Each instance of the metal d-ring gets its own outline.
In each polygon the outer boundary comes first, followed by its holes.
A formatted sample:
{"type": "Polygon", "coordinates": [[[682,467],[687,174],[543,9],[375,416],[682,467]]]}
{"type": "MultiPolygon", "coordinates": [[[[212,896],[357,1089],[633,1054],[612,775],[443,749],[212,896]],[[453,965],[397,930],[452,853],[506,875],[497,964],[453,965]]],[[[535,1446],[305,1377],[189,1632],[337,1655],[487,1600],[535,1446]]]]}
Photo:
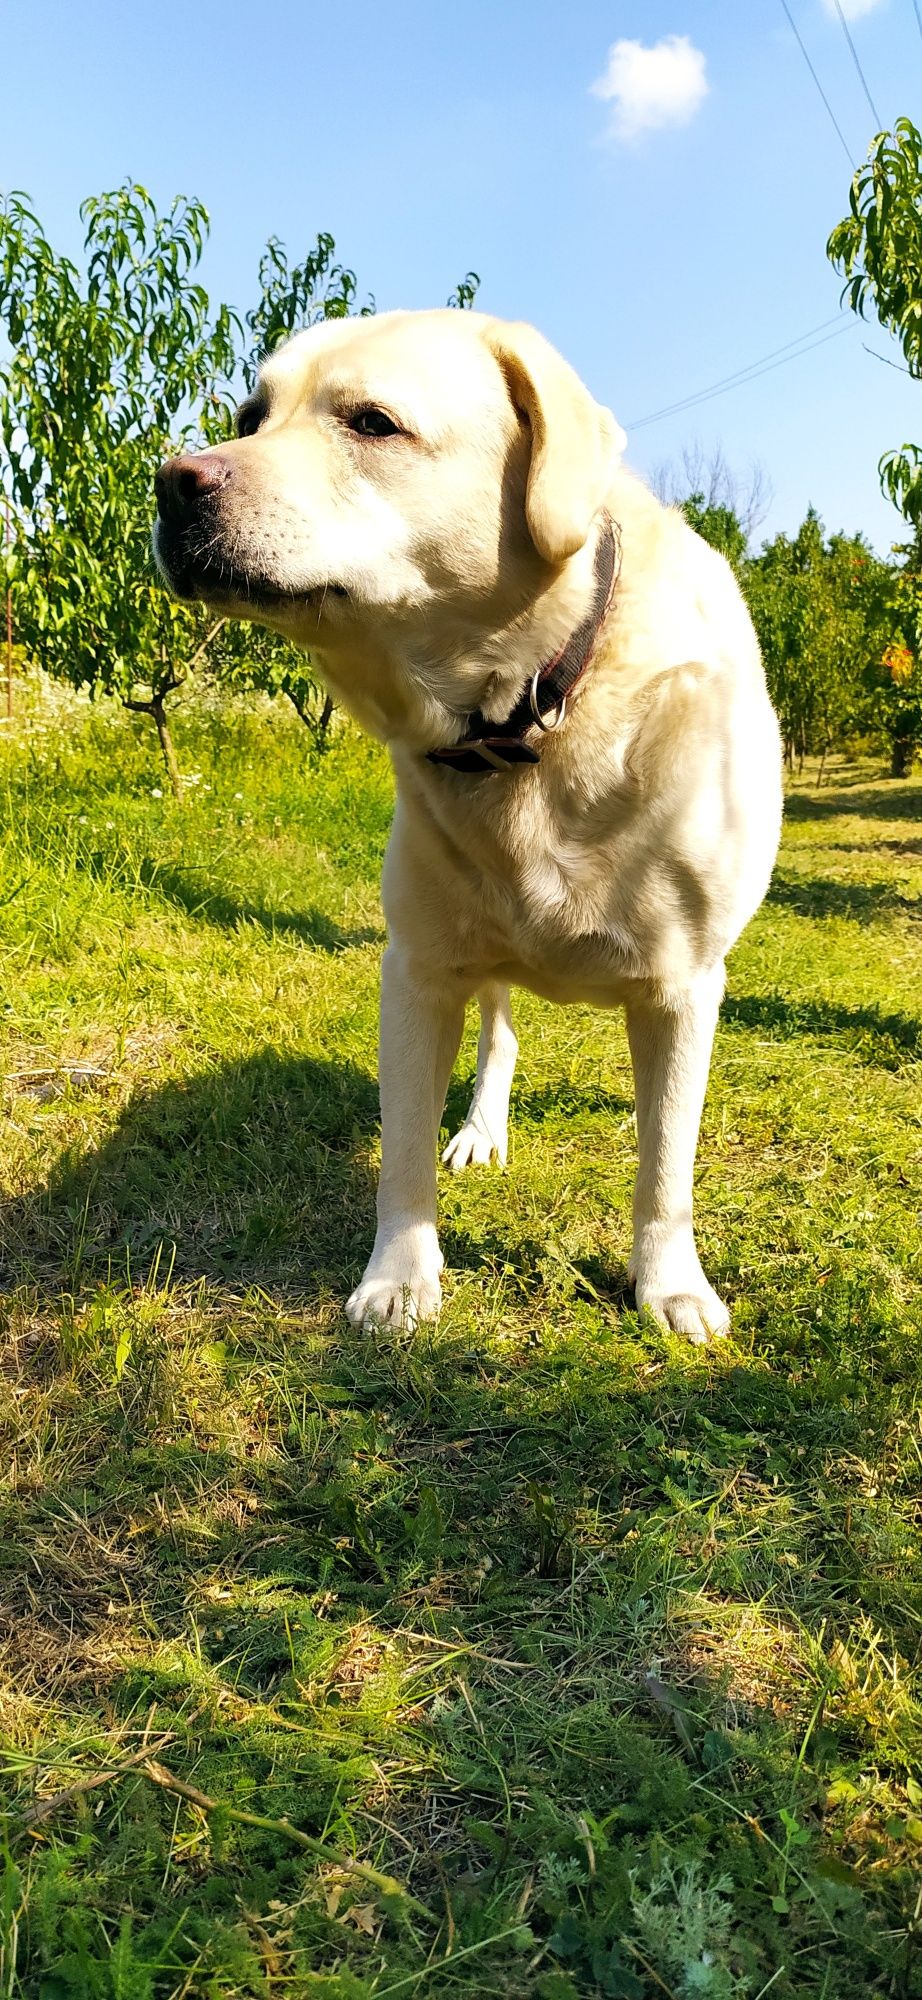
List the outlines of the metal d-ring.
{"type": "Polygon", "coordinates": [[[535,673],[529,686],[529,703],[532,716],[535,722],[544,733],[553,733],[561,724],[565,718],[567,706],[567,697],[565,693],[559,700],[554,721],[548,721],[539,710],[537,702],[537,687],[542,669],[538,668],[535,673]]]}

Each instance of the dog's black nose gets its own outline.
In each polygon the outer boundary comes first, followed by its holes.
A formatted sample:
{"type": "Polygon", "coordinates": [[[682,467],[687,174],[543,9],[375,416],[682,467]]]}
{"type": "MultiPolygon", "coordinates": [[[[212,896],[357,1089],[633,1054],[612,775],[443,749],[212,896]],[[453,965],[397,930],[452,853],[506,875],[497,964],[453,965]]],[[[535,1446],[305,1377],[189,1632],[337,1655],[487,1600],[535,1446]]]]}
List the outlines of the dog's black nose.
{"type": "Polygon", "coordinates": [[[182,526],[192,518],[202,500],[215,494],[229,480],[231,467],[214,451],[179,456],[165,462],[154,478],[159,517],[169,525],[182,526]]]}

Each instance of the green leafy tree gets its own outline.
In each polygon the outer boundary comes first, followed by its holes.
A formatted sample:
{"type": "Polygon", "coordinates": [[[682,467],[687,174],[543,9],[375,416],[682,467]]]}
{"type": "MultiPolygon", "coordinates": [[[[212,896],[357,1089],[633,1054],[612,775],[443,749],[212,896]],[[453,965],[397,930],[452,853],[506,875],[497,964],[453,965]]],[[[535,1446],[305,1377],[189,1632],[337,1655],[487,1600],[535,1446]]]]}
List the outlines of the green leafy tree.
{"type": "Polygon", "coordinates": [[[15,192],[0,204],[0,324],[9,342],[9,357],[0,363],[0,475],[11,500],[15,533],[3,564],[16,593],[17,630],[27,653],[58,678],[118,695],[130,707],[154,718],[173,791],[180,790],[167,719],[165,701],[207,649],[212,633],[203,610],[174,603],[155,580],[149,549],[152,480],[158,463],[170,451],[205,443],[228,422],[226,387],[234,375],[239,327],[228,307],[213,309],[196,275],[209,223],[202,203],[179,197],[164,216],[142,187],[130,184],[84,202],[85,270],[53,250],[24,196],[15,192]]]}
{"type": "Polygon", "coordinates": [[[922,736],[922,528],[917,529],[912,541],[898,550],[904,562],[885,568],[884,609],[880,635],[885,643],[875,649],[865,674],[871,720],[889,744],[891,756],[890,775],[895,778],[909,777],[922,736]]]}
{"type": "Polygon", "coordinates": [[[694,492],[680,503],[682,512],[691,527],[727,560],[736,573],[740,573],[747,554],[747,534],[733,508],[726,504],[708,504],[703,492],[694,492]]]}
{"type": "Polygon", "coordinates": [[[788,765],[811,754],[825,755],[868,721],[867,679],[873,663],[880,660],[893,627],[889,604],[891,570],[879,561],[862,537],[825,536],[822,523],[812,507],[794,538],[779,533],[745,568],[743,585],[762,648],[770,690],[780,721],[788,765]]]}
{"type": "MultiPolygon", "coordinates": [[[[335,260],[335,241],[329,233],[321,232],[314,247],[299,264],[291,265],[285,245],[275,237],[270,238],[259,264],[258,303],[244,315],[250,346],[242,364],[247,388],[252,389],[261,361],[296,332],[325,319],[348,317],[356,311],[357,285],[356,273],[335,260]]],[[[370,296],[358,310],[361,317],[375,313],[375,300],[370,296]]]]}
{"type": "MultiPolygon", "coordinates": [[[[10,351],[0,362],[0,483],[12,502],[13,539],[0,553],[0,577],[16,590],[17,634],[26,652],[55,677],[120,697],[128,707],[153,717],[173,792],[180,797],[181,785],[167,719],[167,698],[203,663],[229,687],[285,695],[320,743],[333,710],[305,655],[276,635],[222,619],[210,622],[203,608],[172,601],[154,572],[149,543],[154,473],[165,455],[213,443],[230,432],[237,380],[251,388],[261,359],[295,332],[322,319],[375,311],[373,298],[358,308],[356,274],[336,260],[334,238],[324,233],[300,263],[290,263],[284,244],[271,238],[259,266],[257,301],[242,319],[224,305],[213,309],[196,276],[209,223],[202,203],[179,197],[163,216],[143,188],[130,183],[84,203],[85,269],[54,251],[23,194],[0,201],[0,327],[10,351]]],[[[470,307],[480,280],[469,271],[449,302],[470,307]]]]}
{"type": "MultiPolygon", "coordinates": [[[[843,295],[862,317],[872,307],[881,325],[900,341],[909,375],[922,380],[922,134],[909,119],[899,119],[891,132],[879,133],[851,182],[849,214],[832,230],[827,246],[828,257],[847,279],[843,295]]],[[[915,528],[922,526],[922,449],[914,443],[886,452],[879,465],[883,489],[915,528]]]]}
{"type": "MultiPolygon", "coordinates": [[[[826,253],[847,279],[843,295],[862,317],[871,308],[884,328],[900,342],[909,376],[922,381],[922,134],[909,119],[899,119],[891,131],[877,135],[864,162],[852,178],[849,213],[831,232],[826,253]]],[[[873,689],[878,717],[892,747],[892,776],[907,775],[922,739],[922,617],[920,613],[920,539],[922,535],[922,446],[909,442],[885,452],[879,463],[882,489],[903,514],[913,530],[913,540],[899,551],[905,559],[902,574],[890,591],[890,616],[896,632],[878,663],[873,689]]]]}

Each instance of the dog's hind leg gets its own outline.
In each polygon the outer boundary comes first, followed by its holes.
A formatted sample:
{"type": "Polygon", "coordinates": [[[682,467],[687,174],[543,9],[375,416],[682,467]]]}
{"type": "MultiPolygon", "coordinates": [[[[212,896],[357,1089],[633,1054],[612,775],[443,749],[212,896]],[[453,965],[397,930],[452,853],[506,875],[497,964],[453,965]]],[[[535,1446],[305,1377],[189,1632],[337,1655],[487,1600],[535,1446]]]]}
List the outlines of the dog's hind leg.
{"type": "Polygon", "coordinates": [[[473,1164],[489,1164],[494,1158],[504,1166],[507,1156],[509,1099],[518,1046],[512,1022],[509,988],[490,982],[478,992],[481,1020],[475,1088],[465,1121],[443,1152],[442,1160],[455,1174],[473,1164]]]}

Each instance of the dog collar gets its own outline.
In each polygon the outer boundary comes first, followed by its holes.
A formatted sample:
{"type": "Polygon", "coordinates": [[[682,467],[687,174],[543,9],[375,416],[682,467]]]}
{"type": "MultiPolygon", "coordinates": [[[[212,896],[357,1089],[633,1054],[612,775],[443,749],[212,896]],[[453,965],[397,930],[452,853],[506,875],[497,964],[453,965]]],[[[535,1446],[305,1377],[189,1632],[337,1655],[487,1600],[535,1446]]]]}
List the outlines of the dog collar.
{"type": "Polygon", "coordinates": [[[619,528],[606,516],[597,547],[594,567],[595,587],[589,611],[558,653],[534,673],[508,717],[501,723],[493,722],[479,710],[468,717],[467,732],[453,745],[426,752],[429,760],[463,772],[483,775],[491,771],[506,771],[519,764],[538,764],[541,745],[528,742],[525,737],[534,729],[551,734],[564,720],[568,701],[587,668],[612,598],[620,570],[621,546],[619,528]]]}

